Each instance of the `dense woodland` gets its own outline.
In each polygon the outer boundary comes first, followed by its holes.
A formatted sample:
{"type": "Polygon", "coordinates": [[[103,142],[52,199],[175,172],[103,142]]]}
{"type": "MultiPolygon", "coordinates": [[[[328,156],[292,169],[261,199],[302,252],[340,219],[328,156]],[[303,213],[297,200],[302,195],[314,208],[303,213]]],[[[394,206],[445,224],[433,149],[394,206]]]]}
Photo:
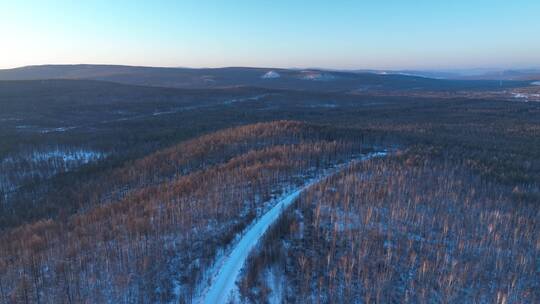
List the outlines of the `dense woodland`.
{"type": "Polygon", "coordinates": [[[479,177],[461,164],[417,157],[413,154],[406,154],[360,163],[311,187],[282,218],[267,235],[263,246],[252,256],[244,278],[239,284],[245,302],[259,303],[262,299],[277,297],[290,303],[538,303],[540,299],[540,208],[537,202],[515,200],[521,189],[502,186],[479,177]]]}
{"type": "Polygon", "coordinates": [[[396,152],[383,159],[356,164],[309,189],[270,232],[260,250],[253,255],[238,284],[243,301],[261,303],[265,299],[320,303],[337,302],[383,303],[394,302],[458,303],[466,302],[539,303],[540,143],[540,104],[491,99],[440,98],[415,92],[416,96],[382,96],[330,90],[309,91],[242,87],[196,90],[134,86],[95,81],[48,80],[0,82],[0,303],[121,303],[192,302],[209,282],[208,269],[251,222],[271,207],[277,198],[338,164],[346,164],[363,153],[385,149],[396,152]]]}
{"type": "MultiPolygon", "coordinates": [[[[226,247],[238,232],[270,206],[272,198],[335,165],[352,159],[363,151],[360,138],[332,140],[333,132],[296,122],[275,122],[226,130],[197,139],[148,157],[136,163],[131,170],[119,170],[117,186],[129,190],[119,198],[91,209],[87,207],[75,215],[37,221],[2,234],[0,249],[2,272],[0,279],[0,298],[7,302],[37,303],[52,302],[58,303],[101,302],[122,303],[168,301],[176,296],[183,302],[189,302],[202,278],[204,269],[212,263],[218,249],[226,247]],[[174,294],[175,284],[179,286],[174,294]]],[[[99,188],[92,184],[92,189],[97,195],[110,193],[111,187],[99,188]]]]}
{"type": "MultiPolygon", "coordinates": [[[[364,137],[359,131],[348,131],[330,130],[324,127],[317,127],[297,122],[283,121],[275,123],[262,123],[231,129],[227,129],[186,141],[166,149],[161,150],[140,159],[133,161],[90,180],[84,179],[79,183],[72,181],[60,190],[57,188],[35,199],[36,191],[28,191],[17,196],[11,197],[12,203],[7,202],[0,206],[5,212],[0,212],[0,227],[12,226],[29,219],[57,215],[61,212],[70,214],[82,208],[88,208],[100,203],[120,198],[133,189],[170,180],[185,174],[227,161],[232,157],[252,150],[277,145],[295,144],[304,141],[311,142],[321,140],[354,140],[360,142],[364,137]]],[[[39,162],[43,167],[31,166],[32,170],[39,172],[43,175],[59,170],[55,159],[39,162]]],[[[5,172],[17,176],[17,174],[28,174],[29,170],[17,170],[20,168],[8,168],[5,172]]]]}

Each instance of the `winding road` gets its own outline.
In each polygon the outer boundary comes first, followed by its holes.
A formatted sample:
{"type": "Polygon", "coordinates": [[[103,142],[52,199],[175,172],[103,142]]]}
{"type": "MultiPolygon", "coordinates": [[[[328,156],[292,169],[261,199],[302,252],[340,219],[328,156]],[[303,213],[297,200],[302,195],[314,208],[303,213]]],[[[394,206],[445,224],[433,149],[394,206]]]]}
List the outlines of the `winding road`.
{"type": "MultiPolygon", "coordinates": [[[[310,182],[281,199],[277,204],[261,217],[251,226],[232,250],[226,257],[223,263],[220,267],[209,289],[202,299],[202,303],[210,304],[227,303],[234,297],[233,292],[236,288],[235,284],[246,261],[249,255],[264,234],[268,229],[279,217],[285,209],[295,201],[301,193],[312,185],[318,183],[323,179],[337,173],[351,163],[348,163],[337,168],[330,173],[323,177],[314,181],[310,182]]],[[[372,158],[385,156],[388,152],[376,152],[362,156],[359,161],[366,160],[372,158]]]]}

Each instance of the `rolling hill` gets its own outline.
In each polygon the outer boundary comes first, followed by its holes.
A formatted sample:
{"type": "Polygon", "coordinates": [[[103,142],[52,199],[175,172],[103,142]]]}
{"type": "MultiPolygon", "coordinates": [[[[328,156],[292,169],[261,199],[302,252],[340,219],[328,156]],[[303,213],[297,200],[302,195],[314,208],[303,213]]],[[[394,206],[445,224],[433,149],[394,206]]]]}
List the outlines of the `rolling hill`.
{"type": "MultiPolygon", "coordinates": [[[[246,87],[189,89],[145,86],[84,79],[0,81],[0,303],[115,303],[196,302],[214,287],[221,291],[220,279],[212,279],[220,265],[246,265],[241,272],[233,271],[232,291],[248,303],[277,297],[292,304],[310,296],[346,303],[350,299],[380,299],[390,302],[421,289],[414,300],[420,302],[432,295],[463,302],[494,302],[496,298],[521,299],[535,304],[539,299],[534,256],[538,256],[539,146],[540,103],[487,99],[363,95],[338,92],[292,90],[246,87]],[[243,247],[242,239],[275,208],[289,206],[273,226],[266,225],[267,232],[245,261],[221,262],[243,247]],[[384,158],[361,164],[354,161],[385,148],[384,158]]],[[[323,85],[340,81],[341,73],[296,72],[296,81],[323,85]]],[[[253,72],[258,81],[279,81],[287,76],[287,71],[253,72]]],[[[392,87],[404,85],[398,81],[392,87]]]]}
{"type": "Polygon", "coordinates": [[[364,72],[329,71],[314,69],[285,69],[237,67],[192,69],[187,68],[144,67],[112,65],[42,65],[40,66],[28,66],[19,68],[0,70],[0,80],[76,79],[99,80],[128,84],[151,86],[200,89],[205,88],[222,88],[242,86],[260,87],[278,89],[310,90],[321,91],[384,91],[393,90],[459,90],[482,89],[499,89],[524,86],[530,84],[525,81],[507,81],[502,84],[498,81],[490,80],[444,80],[404,74],[383,74],[364,72]]]}

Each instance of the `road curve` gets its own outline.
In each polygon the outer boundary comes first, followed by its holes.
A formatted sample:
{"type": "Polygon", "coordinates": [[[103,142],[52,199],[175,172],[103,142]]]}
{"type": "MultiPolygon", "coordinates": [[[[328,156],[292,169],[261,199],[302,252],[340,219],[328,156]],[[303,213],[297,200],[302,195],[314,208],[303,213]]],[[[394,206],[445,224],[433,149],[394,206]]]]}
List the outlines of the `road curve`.
{"type": "MultiPolygon", "coordinates": [[[[208,292],[203,296],[201,302],[207,304],[228,303],[232,296],[232,293],[235,288],[235,284],[246,261],[249,255],[269,227],[278,219],[281,214],[289,205],[293,203],[300,193],[312,185],[322,180],[318,179],[307,184],[289,194],[281,200],[265,214],[256,221],[242,237],[241,239],[226,257],[216,276],[213,280],[208,292]]],[[[365,155],[359,159],[366,160],[371,158],[385,156],[387,152],[376,152],[365,155]]],[[[335,174],[340,170],[336,169],[325,177],[335,174]]],[[[345,166],[340,166],[339,169],[343,168],[345,166]]]]}

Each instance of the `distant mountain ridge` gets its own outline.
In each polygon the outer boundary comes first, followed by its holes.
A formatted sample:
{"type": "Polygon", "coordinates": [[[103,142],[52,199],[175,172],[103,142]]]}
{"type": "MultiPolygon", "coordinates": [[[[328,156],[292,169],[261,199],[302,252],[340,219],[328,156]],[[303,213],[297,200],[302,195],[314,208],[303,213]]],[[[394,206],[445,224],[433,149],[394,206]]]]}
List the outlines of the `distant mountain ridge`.
{"type": "MultiPolygon", "coordinates": [[[[501,85],[498,81],[488,80],[481,81],[437,79],[411,73],[383,73],[352,71],[334,71],[318,69],[287,69],[243,67],[209,68],[196,69],[192,68],[127,66],[119,65],[102,65],[79,64],[75,65],[42,65],[0,70],[0,80],[32,80],[53,79],[100,80],[127,84],[149,86],[196,89],[238,87],[243,86],[261,87],[277,89],[312,90],[322,91],[411,90],[457,90],[481,88],[499,89],[501,85]],[[268,77],[268,75],[279,75],[279,77],[268,77]]],[[[527,82],[511,82],[503,84],[506,87],[526,86],[527,82]]]]}

